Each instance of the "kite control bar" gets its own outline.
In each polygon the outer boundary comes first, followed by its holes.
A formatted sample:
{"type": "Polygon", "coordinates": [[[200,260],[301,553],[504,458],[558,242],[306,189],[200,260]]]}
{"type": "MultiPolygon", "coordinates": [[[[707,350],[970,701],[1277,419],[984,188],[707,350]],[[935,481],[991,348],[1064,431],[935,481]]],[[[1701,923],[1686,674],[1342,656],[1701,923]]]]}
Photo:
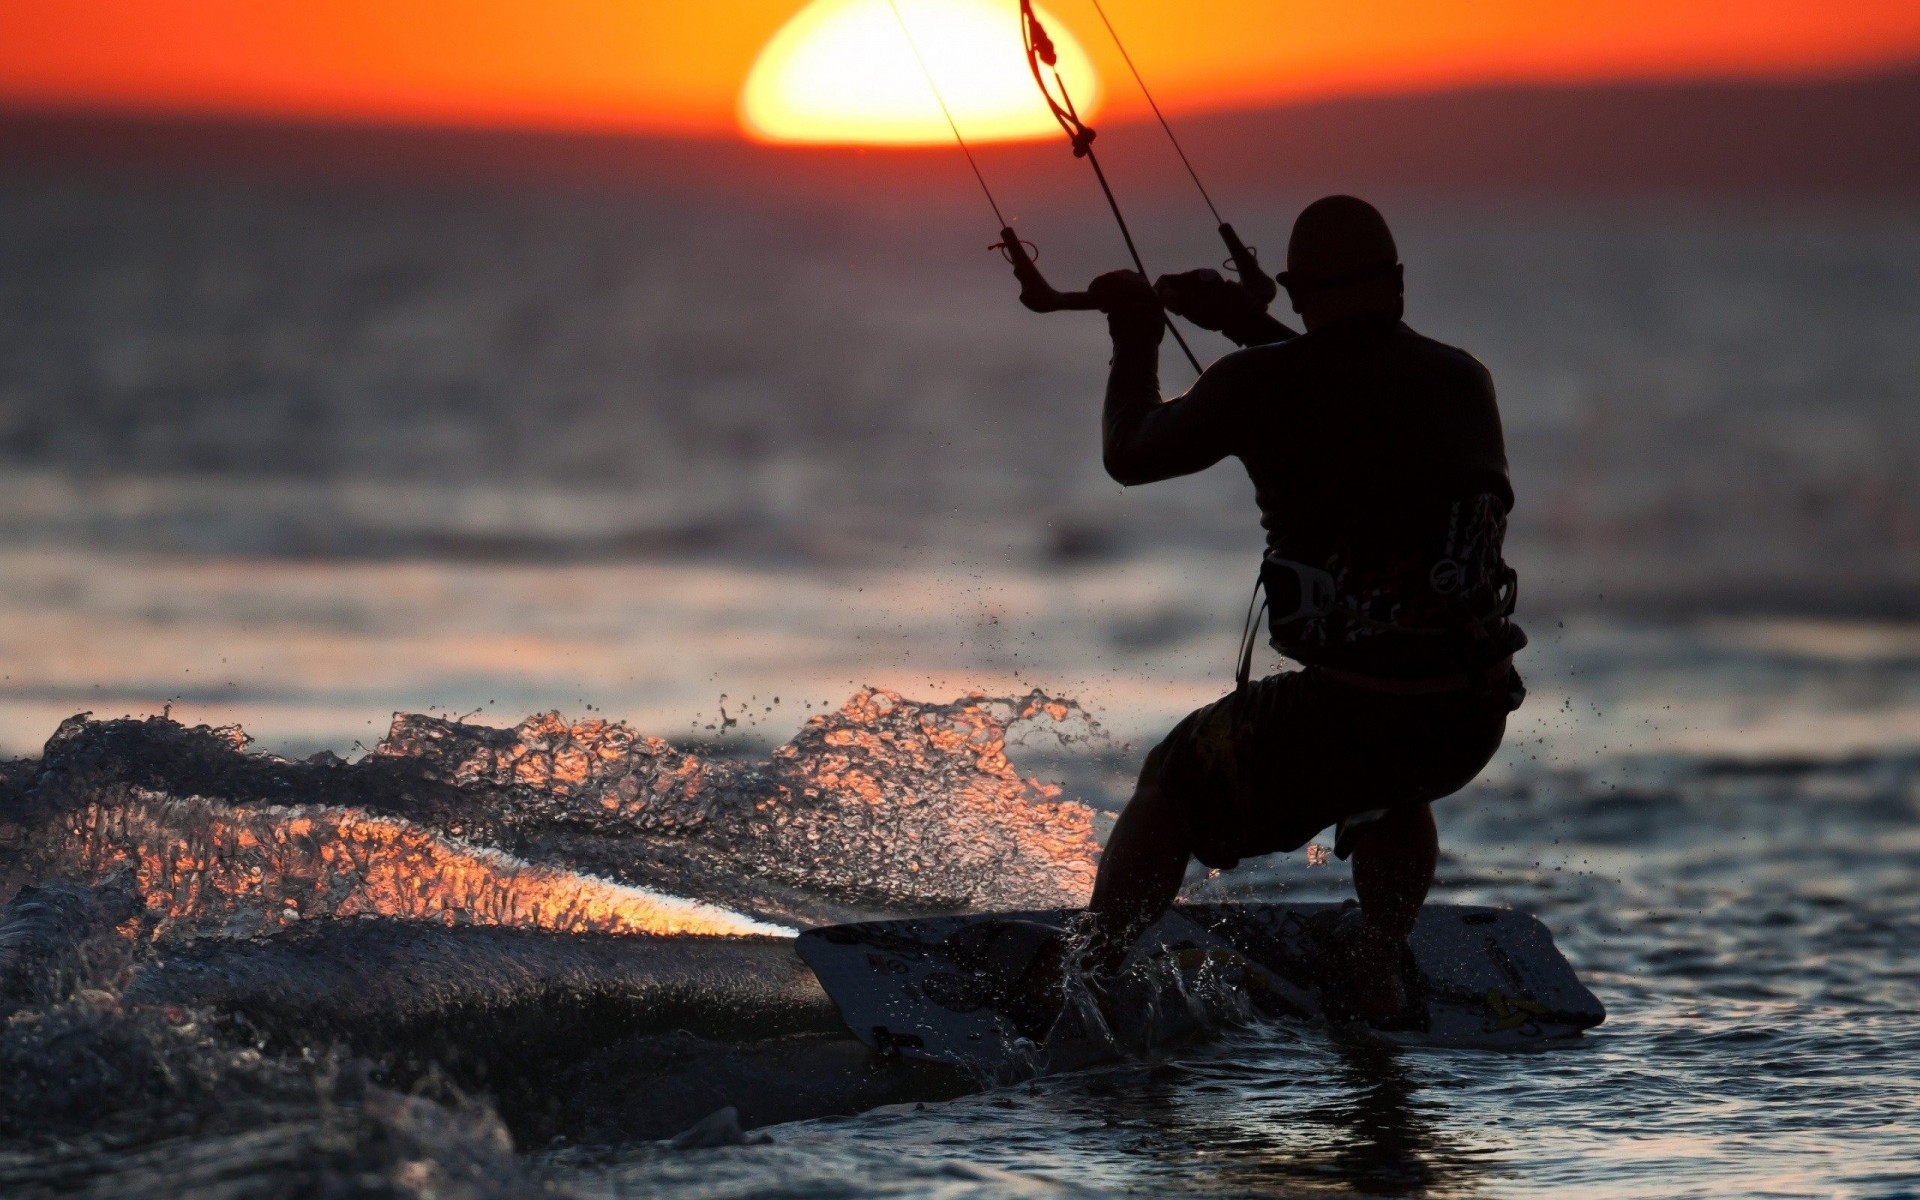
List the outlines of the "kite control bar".
{"type": "MultiPolygon", "coordinates": [[[[1089,292],[1061,292],[1048,283],[1036,265],[1029,243],[1025,243],[1009,228],[1002,228],[1000,241],[988,248],[1001,250],[1010,262],[1021,285],[1020,300],[1024,306],[1035,312],[1094,310],[1100,308],[1089,292]]],[[[1239,275],[1241,284],[1263,306],[1277,295],[1277,282],[1262,269],[1253,249],[1245,245],[1229,223],[1221,223],[1219,233],[1232,255],[1231,263],[1239,275]]]]}
{"type": "MultiPolygon", "coordinates": [[[[1015,234],[994,197],[896,1],[887,1],[928,87],[1001,227],[1001,241],[992,245],[1008,259],[1021,286],[1019,299],[1032,312],[1097,311],[1101,307],[1089,292],[1060,292],[1048,283],[1035,264],[1032,248],[1015,234]]],[[[1068,137],[1076,157],[1085,158],[1092,169],[1136,269],[1144,280],[1151,278],[1092,146],[1096,132],[1082,121],[1057,67],[1057,49],[1036,15],[1032,0],[1020,0],[1022,35],[1030,71],[1048,107],[1068,137]]],[[[1277,282],[1264,273],[1252,249],[1222,220],[1218,227],[1243,286],[1264,305],[1277,295],[1277,282]]],[[[1162,321],[1197,375],[1203,368],[1168,314],[1162,310],[1162,321]]],[[[1199,190],[1217,221],[1220,217],[1202,185],[1199,190]]],[[[1174,144],[1184,164],[1187,158],[1175,138],[1174,144]]],[[[1150,92],[1145,92],[1158,117],[1159,110],[1150,92]]],[[[1173,135],[1163,116],[1159,118],[1170,139],[1173,135]]],[[[1197,186],[1200,181],[1188,162],[1187,168],[1197,186]]],[[[1127,53],[1115,32],[1114,38],[1124,57],[1127,53]]]]}
{"type": "Polygon", "coordinates": [[[1023,305],[1034,312],[1075,311],[1097,310],[1099,306],[1088,291],[1061,292],[1047,282],[1035,263],[1029,244],[1022,241],[1009,226],[1001,229],[1001,240],[988,248],[999,249],[1011,264],[1021,287],[1019,298],[1023,305]]]}

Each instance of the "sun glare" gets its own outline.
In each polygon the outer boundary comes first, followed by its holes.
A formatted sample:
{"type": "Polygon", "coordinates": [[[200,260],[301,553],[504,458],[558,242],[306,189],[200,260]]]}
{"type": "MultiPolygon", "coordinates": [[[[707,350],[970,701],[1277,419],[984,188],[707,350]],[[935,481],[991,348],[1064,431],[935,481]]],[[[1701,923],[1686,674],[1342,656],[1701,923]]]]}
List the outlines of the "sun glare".
{"type": "MultiPolygon", "coordinates": [[[[740,120],[748,135],[765,141],[905,145],[949,142],[952,136],[888,0],[816,0],[779,30],[763,49],[748,76],[740,98],[740,120]]],[[[1026,139],[1056,134],[1058,129],[1032,81],[1022,47],[1018,9],[1014,0],[898,0],[899,10],[961,130],[970,141],[1026,139]]],[[[1092,119],[1099,97],[1096,77],[1088,58],[1067,29],[1044,10],[1035,9],[1057,44],[1061,72],[1084,118],[1092,119]]]]}

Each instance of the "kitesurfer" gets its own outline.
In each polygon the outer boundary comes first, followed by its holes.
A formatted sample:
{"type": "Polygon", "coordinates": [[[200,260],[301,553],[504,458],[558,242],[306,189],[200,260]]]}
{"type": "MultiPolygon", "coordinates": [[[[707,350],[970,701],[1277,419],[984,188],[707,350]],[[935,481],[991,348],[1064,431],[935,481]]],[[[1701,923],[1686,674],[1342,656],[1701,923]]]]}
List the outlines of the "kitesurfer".
{"type": "MultiPolygon", "coordinates": [[[[1088,968],[1095,977],[1116,970],[1131,942],[1171,905],[1191,859],[1223,871],[1248,858],[1297,849],[1333,826],[1337,856],[1351,857],[1360,913],[1336,955],[1361,1015],[1384,1021],[1407,1006],[1401,972],[1411,928],[1432,881],[1439,846],[1431,803],[1465,787],[1489,762],[1525,692],[1511,660],[1527,639],[1512,619],[1516,580],[1501,554],[1512,494],[1491,375],[1472,355],[1418,334],[1403,323],[1404,271],[1389,227],[1374,206],[1351,196],[1329,196],[1305,208],[1293,228],[1281,281],[1306,331],[1298,335],[1273,318],[1250,290],[1209,270],[1162,277],[1154,287],[1130,270],[1097,278],[1089,292],[1107,314],[1113,349],[1103,417],[1104,464],[1111,477],[1129,487],[1186,475],[1238,457],[1253,480],[1267,545],[1262,567],[1272,644],[1301,667],[1251,681],[1244,657],[1236,691],[1184,718],[1149,754],[1102,857],[1090,907],[1088,968]],[[1212,364],[1186,393],[1163,402],[1157,372],[1166,309],[1246,346],[1212,364]]],[[[1044,955],[1027,977],[1026,1001],[1057,1012],[1065,947],[1044,955]]]]}

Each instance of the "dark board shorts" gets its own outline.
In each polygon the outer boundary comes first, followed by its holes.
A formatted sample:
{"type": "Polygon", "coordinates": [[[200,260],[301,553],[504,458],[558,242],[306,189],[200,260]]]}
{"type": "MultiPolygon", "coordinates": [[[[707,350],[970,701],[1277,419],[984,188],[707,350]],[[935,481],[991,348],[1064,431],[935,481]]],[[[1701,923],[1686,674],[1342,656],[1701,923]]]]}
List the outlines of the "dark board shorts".
{"type": "Polygon", "coordinates": [[[1389,694],[1356,687],[1311,668],[1268,676],[1187,716],[1149,755],[1142,772],[1183,812],[1192,854],[1208,867],[1226,870],[1245,858],[1297,849],[1326,828],[1400,806],[1429,802],[1459,791],[1483,769],[1501,744],[1507,718],[1525,695],[1518,674],[1508,670],[1505,682],[1430,695],[1389,694]]]}

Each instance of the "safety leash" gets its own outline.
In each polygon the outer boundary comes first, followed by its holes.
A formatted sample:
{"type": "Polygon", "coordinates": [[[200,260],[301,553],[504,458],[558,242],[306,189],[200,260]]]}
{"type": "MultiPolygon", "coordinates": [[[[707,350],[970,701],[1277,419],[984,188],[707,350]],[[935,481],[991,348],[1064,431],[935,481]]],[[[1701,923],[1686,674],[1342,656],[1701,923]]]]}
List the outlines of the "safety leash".
{"type": "MultiPolygon", "coordinates": [[[[1055,45],[1034,11],[1032,0],[1021,0],[1020,9],[1024,46],[1031,73],[1050,111],[1069,139],[1074,155],[1088,162],[1104,195],[1131,258],[1142,277],[1150,281],[1152,276],[1145,266],[1125,218],[1092,145],[1097,133],[1082,120],[1060,73],[1055,45]],[[1048,74],[1053,80],[1052,88],[1048,84],[1048,74]]],[[[1203,369],[1168,313],[1162,312],[1167,328],[1197,374],[1203,369]]]]}
{"type": "Polygon", "coordinates": [[[1099,0],[1090,0],[1096,12],[1179,159],[1217,224],[1217,230],[1229,252],[1229,257],[1221,266],[1235,271],[1242,286],[1264,307],[1277,296],[1278,283],[1259,263],[1255,249],[1246,245],[1231,225],[1222,216],[1116,29],[1099,0]]]}
{"type": "Polygon", "coordinates": [[[1237,699],[1247,691],[1251,678],[1251,662],[1257,640],[1260,620],[1269,609],[1270,598],[1266,593],[1264,572],[1256,580],[1244,622],[1238,651],[1235,675],[1235,694],[1237,699]]]}

